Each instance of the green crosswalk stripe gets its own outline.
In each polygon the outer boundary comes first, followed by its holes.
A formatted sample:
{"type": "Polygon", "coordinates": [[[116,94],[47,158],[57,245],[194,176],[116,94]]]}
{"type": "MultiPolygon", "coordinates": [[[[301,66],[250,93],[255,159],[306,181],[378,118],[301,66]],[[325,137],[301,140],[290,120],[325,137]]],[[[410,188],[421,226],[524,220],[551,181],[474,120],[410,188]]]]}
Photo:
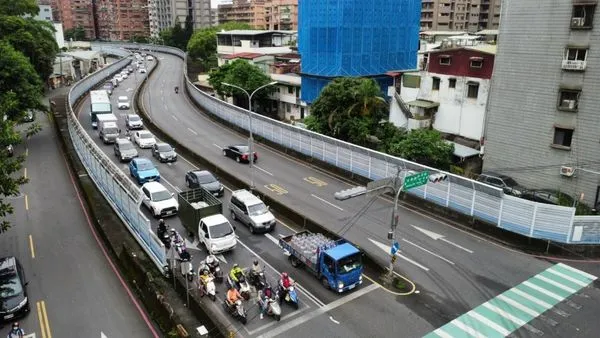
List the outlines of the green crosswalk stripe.
{"type": "Polygon", "coordinates": [[[580,290],[594,281],[597,277],[563,264],[559,263],[545,270],[507,291],[457,318],[436,330],[424,336],[424,338],[438,338],[479,336],[489,338],[503,337],[508,335],[580,290]]]}

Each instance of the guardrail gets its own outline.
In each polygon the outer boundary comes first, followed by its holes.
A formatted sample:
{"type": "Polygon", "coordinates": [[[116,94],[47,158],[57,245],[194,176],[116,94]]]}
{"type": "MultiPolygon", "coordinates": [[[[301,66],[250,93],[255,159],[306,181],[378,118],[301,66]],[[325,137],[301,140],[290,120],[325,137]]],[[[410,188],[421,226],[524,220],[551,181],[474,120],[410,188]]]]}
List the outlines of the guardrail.
{"type": "MultiPolygon", "coordinates": [[[[140,212],[141,194],[141,189],[134,184],[107,156],[95,143],[80,124],[73,110],[73,105],[100,83],[126,66],[131,62],[128,58],[124,58],[99,70],[76,83],[68,93],[67,106],[67,116],[68,130],[75,149],[88,174],[136,240],[161,272],[165,272],[167,264],[164,246],[151,229],[150,221],[140,212]]],[[[115,48],[105,48],[104,53],[125,57],[129,55],[127,51],[115,48]]]]}
{"type": "MultiPolygon", "coordinates": [[[[600,216],[575,216],[575,208],[536,203],[504,194],[501,189],[497,189],[463,177],[447,173],[449,179],[442,183],[430,183],[424,186],[410,190],[409,194],[499,227],[528,237],[569,244],[600,244],[600,216]]],[[[375,180],[395,175],[398,169],[419,171],[426,170],[436,174],[439,170],[342,141],[290,125],[252,112],[254,136],[259,136],[283,147],[300,153],[308,157],[371,180],[375,180]]],[[[249,130],[249,118],[247,110],[237,107],[205,93],[195,87],[188,77],[184,62],[185,84],[191,99],[207,112],[244,130],[249,130]]],[[[116,47],[135,49],[144,49],[176,55],[186,60],[186,53],[178,49],[164,46],[123,43],[93,43],[93,48],[116,47]]]]}

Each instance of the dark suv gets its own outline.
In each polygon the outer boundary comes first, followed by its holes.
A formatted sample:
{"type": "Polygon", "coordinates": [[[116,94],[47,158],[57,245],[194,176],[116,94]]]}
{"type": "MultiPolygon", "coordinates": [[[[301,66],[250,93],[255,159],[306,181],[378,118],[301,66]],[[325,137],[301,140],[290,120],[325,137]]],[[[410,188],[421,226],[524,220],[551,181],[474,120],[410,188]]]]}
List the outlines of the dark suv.
{"type": "Polygon", "coordinates": [[[22,317],[30,312],[30,307],[26,289],[27,284],[22,266],[14,256],[0,258],[0,322],[12,321],[16,318],[22,317]]]}
{"type": "Polygon", "coordinates": [[[559,205],[571,206],[575,205],[575,201],[573,197],[558,190],[546,189],[541,189],[537,190],[532,190],[528,191],[523,194],[522,198],[533,201],[546,204],[559,205]]]}
{"type": "Polygon", "coordinates": [[[505,175],[492,172],[483,172],[477,179],[477,181],[502,189],[504,193],[519,197],[527,190],[525,187],[519,185],[514,179],[510,177],[505,175]]]}

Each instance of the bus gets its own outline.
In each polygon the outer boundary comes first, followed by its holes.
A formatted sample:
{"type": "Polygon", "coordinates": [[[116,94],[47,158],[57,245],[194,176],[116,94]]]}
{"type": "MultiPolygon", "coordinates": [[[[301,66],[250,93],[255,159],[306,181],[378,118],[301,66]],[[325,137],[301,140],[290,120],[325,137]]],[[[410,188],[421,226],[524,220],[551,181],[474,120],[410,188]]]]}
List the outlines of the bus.
{"type": "Polygon", "coordinates": [[[107,114],[112,113],[112,107],[108,93],[106,90],[95,90],[90,92],[90,114],[92,126],[95,130],[97,127],[97,114],[107,114]]]}

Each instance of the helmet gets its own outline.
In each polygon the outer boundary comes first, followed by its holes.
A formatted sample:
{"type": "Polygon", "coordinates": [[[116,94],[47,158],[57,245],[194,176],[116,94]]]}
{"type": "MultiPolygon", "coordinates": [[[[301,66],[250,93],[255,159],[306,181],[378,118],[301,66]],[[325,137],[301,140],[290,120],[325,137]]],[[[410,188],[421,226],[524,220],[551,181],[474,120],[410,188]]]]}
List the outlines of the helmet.
{"type": "Polygon", "coordinates": [[[258,260],[254,260],[253,264],[256,265],[260,264],[259,263],[258,260]]]}
{"type": "Polygon", "coordinates": [[[14,322],[12,325],[13,330],[15,328],[19,328],[20,324],[19,326],[19,322],[14,322]]]}
{"type": "Polygon", "coordinates": [[[236,262],[233,266],[233,268],[238,268],[239,266],[236,262]]]}
{"type": "Polygon", "coordinates": [[[165,223],[164,219],[160,219],[159,221],[159,225],[164,225],[165,223]]]}
{"type": "Polygon", "coordinates": [[[178,232],[173,228],[171,228],[170,231],[171,233],[175,234],[178,232]]]}
{"type": "Polygon", "coordinates": [[[282,278],[288,278],[288,273],[287,272],[283,272],[281,275],[282,278]]]}
{"type": "Polygon", "coordinates": [[[208,275],[209,271],[206,269],[203,270],[203,275],[208,275]]]}

